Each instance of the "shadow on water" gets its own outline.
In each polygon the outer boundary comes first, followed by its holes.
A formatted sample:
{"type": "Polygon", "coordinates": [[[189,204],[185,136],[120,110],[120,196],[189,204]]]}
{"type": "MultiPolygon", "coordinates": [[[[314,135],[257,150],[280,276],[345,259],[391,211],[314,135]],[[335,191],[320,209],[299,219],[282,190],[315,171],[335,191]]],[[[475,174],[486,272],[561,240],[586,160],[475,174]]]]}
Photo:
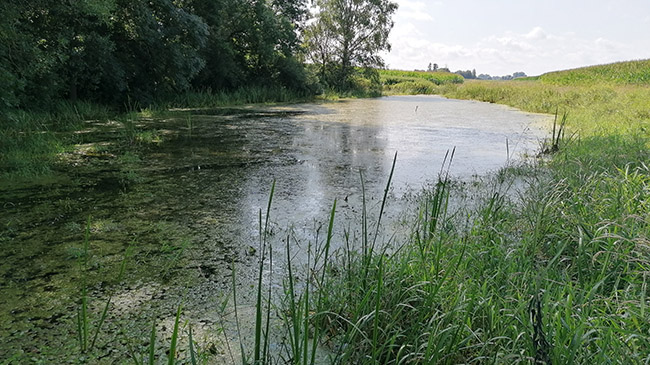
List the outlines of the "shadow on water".
{"type": "MultiPolygon", "coordinates": [[[[252,303],[252,284],[257,256],[259,210],[264,210],[273,179],[277,182],[271,216],[273,238],[280,243],[289,231],[294,239],[297,258],[304,253],[300,244],[314,239],[315,232],[325,222],[334,199],[339,200],[337,215],[341,228],[356,227],[363,204],[359,172],[363,175],[370,211],[377,210],[396,150],[399,155],[385,220],[387,233],[396,231],[409,194],[436,177],[446,151],[455,147],[457,152],[452,169],[460,180],[501,168],[511,156],[506,156],[506,138],[512,154],[535,149],[543,133],[538,127],[546,117],[522,113],[499,106],[433,97],[393,97],[320,104],[304,104],[281,107],[196,110],[180,110],[163,119],[138,119],[136,132],[160,135],[161,142],[139,144],[126,155],[118,150],[119,133],[110,129],[91,130],[85,138],[93,144],[89,147],[106,146],[101,154],[87,152],[88,145],[62,155],[63,162],[49,181],[0,186],[3,211],[0,221],[0,296],[5,299],[0,309],[0,329],[4,334],[0,353],[13,358],[61,362],[76,358],[75,319],[81,279],[87,277],[96,312],[109,291],[118,291],[96,355],[121,359],[128,357],[124,342],[143,343],[154,316],[162,333],[169,330],[178,302],[183,301],[186,318],[197,324],[215,349],[221,313],[216,310],[219,300],[230,295],[231,264],[237,264],[240,303],[252,303]],[[87,217],[91,216],[89,271],[80,270],[79,261],[87,217]],[[113,282],[128,246],[134,248],[124,283],[113,282]]],[[[283,245],[278,243],[275,257],[283,257],[283,245]]],[[[226,337],[235,338],[231,328],[226,330],[226,337]]],[[[342,244],[340,230],[334,244],[342,244]]],[[[283,263],[276,263],[278,273],[282,271],[283,263]]],[[[227,356],[216,349],[213,356],[227,356]]]]}

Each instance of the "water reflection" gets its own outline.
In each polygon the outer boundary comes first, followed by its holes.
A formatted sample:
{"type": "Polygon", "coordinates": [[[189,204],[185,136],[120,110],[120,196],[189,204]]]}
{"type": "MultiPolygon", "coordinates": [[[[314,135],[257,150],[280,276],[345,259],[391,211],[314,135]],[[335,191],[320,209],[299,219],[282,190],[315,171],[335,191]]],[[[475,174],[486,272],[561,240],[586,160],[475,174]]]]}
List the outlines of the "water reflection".
{"type": "Polygon", "coordinates": [[[394,154],[399,153],[392,185],[392,205],[399,205],[399,198],[410,189],[417,189],[429,180],[435,179],[447,151],[456,148],[451,174],[461,178],[498,169],[510,158],[526,151],[534,150],[543,134],[539,127],[546,117],[521,112],[501,106],[469,101],[450,100],[433,96],[399,96],[272,108],[259,112],[193,116],[193,132],[189,138],[178,138],[167,143],[149,157],[155,170],[170,186],[166,205],[181,204],[187,214],[194,215],[197,222],[205,221],[206,216],[220,224],[210,234],[223,236],[220,240],[231,242],[232,247],[254,243],[258,227],[258,211],[265,211],[272,182],[277,181],[271,218],[280,226],[313,227],[313,220],[324,221],[334,199],[339,199],[340,213],[352,215],[361,208],[361,171],[369,203],[380,201],[389,174],[394,154]],[[170,166],[183,167],[182,174],[170,166]]]}
{"type": "Polygon", "coordinates": [[[417,188],[427,181],[436,177],[447,151],[456,148],[452,173],[461,178],[498,169],[506,163],[508,159],[536,148],[543,132],[538,128],[547,117],[522,113],[505,107],[483,103],[420,96],[356,100],[315,105],[297,105],[290,109],[304,112],[296,115],[263,119],[265,135],[273,137],[248,141],[258,146],[265,145],[267,149],[278,150],[284,157],[283,162],[278,164],[265,163],[249,172],[245,182],[247,214],[251,213],[264,206],[266,188],[274,178],[278,181],[275,218],[294,223],[323,217],[335,198],[358,202],[361,193],[359,171],[363,172],[368,196],[380,197],[389,174],[394,153],[398,152],[398,160],[393,181],[393,192],[397,198],[410,188],[417,188]]]}
{"type": "MultiPolygon", "coordinates": [[[[238,286],[249,289],[256,256],[248,248],[257,246],[258,211],[265,211],[273,179],[277,182],[272,211],[273,231],[284,234],[287,226],[294,225],[296,235],[311,240],[318,222],[326,222],[333,200],[338,199],[336,243],[341,244],[342,228],[360,227],[351,222],[361,216],[361,195],[360,170],[364,179],[369,210],[377,212],[395,152],[398,156],[386,222],[389,229],[390,215],[401,210],[403,194],[435,178],[447,150],[457,147],[451,173],[462,178],[500,168],[506,161],[506,137],[512,155],[535,148],[543,133],[537,127],[546,117],[518,112],[501,106],[433,97],[393,97],[268,108],[262,111],[244,110],[180,114],[178,118],[143,121],[137,128],[163,134],[164,143],[140,150],[132,171],[127,171],[116,162],[97,160],[80,172],[73,166],[64,167],[57,183],[11,191],[0,200],[4,209],[1,221],[0,243],[10,242],[2,256],[0,296],[12,301],[0,313],[5,329],[14,328],[4,348],[23,346],[26,352],[33,348],[24,342],[26,330],[33,339],[48,337],[48,346],[59,346],[67,337],[69,328],[56,322],[62,317],[72,323],[78,295],[76,269],[86,221],[92,216],[92,256],[110,268],[120,261],[129,242],[135,242],[141,251],[135,257],[145,260],[136,275],[163,275],[148,264],[165,263],[170,247],[181,242],[187,232],[192,242],[176,270],[206,279],[197,284],[185,307],[200,312],[215,307],[206,293],[222,293],[232,281],[230,263],[238,262],[238,286]],[[129,172],[134,173],[127,187],[123,186],[129,172]]],[[[178,302],[150,294],[141,313],[163,313],[154,306],[176,308],[178,302]]],[[[97,142],[112,142],[112,132],[96,135],[97,142]]],[[[272,241],[280,243],[284,235],[275,235],[272,241]]],[[[280,246],[275,259],[285,254],[280,246]]],[[[136,276],[131,283],[141,280],[136,276]]]]}

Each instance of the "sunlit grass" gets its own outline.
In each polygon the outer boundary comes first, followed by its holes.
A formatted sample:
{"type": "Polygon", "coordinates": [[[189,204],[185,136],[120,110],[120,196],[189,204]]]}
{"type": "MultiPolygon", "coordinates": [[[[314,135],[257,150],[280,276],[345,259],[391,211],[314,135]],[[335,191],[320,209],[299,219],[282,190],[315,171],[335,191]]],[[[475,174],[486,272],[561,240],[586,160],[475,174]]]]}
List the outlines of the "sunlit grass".
{"type": "Polygon", "coordinates": [[[636,135],[650,136],[650,88],[638,86],[612,86],[605,84],[586,86],[556,86],[544,84],[538,81],[513,81],[505,82],[483,81],[470,81],[458,87],[444,89],[444,95],[451,98],[470,99],[509,105],[526,111],[552,114],[557,111],[568,114],[568,128],[583,136],[605,134],[636,135]]]}
{"type": "Polygon", "coordinates": [[[620,62],[608,64],[547,73],[539,77],[539,80],[547,84],[560,85],[589,85],[606,83],[616,85],[650,85],[650,60],[638,60],[636,61],[620,62]]]}
{"type": "Polygon", "coordinates": [[[456,84],[460,84],[464,82],[464,78],[456,74],[445,72],[428,72],[410,71],[388,70],[378,70],[383,87],[383,93],[388,95],[393,94],[430,94],[437,93],[440,85],[456,84]]]}

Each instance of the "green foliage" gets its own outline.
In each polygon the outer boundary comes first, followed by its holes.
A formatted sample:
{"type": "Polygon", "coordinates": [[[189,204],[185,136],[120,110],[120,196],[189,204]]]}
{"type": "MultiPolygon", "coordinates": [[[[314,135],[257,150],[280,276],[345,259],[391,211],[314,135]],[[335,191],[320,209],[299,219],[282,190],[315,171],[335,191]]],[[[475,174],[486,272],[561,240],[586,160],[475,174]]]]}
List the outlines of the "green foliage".
{"type": "Polygon", "coordinates": [[[292,1],[192,0],[188,1],[156,0],[144,2],[120,0],[93,0],[52,2],[43,0],[29,1],[7,0],[0,5],[3,17],[0,21],[0,79],[5,87],[0,92],[0,108],[50,108],[61,99],[93,101],[121,106],[134,103],[144,106],[191,89],[234,90],[245,86],[284,87],[303,93],[314,93],[316,84],[298,60],[300,44],[297,33],[307,14],[304,2],[299,0],[292,1]]]}
{"type": "Polygon", "coordinates": [[[457,74],[445,72],[426,72],[410,71],[388,70],[379,70],[379,72],[385,92],[391,94],[433,94],[439,92],[440,88],[438,86],[443,85],[464,83],[463,77],[457,74]]]}
{"type": "Polygon", "coordinates": [[[587,67],[563,71],[552,72],[539,76],[539,80],[546,84],[559,85],[589,85],[606,83],[609,84],[615,84],[650,85],[650,60],[640,60],[636,61],[621,62],[609,64],[587,67]]]}
{"type": "Polygon", "coordinates": [[[308,57],[314,64],[319,65],[321,78],[328,86],[339,91],[351,90],[354,86],[355,67],[368,68],[375,68],[383,66],[383,61],[379,55],[380,51],[389,50],[388,36],[393,26],[392,15],[397,9],[397,4],[387,0],[354,0],[350,1],[336,0],[317,0],[316,5],[320,8],[315,22],[308,26],[305,33],[307,53],[308,57]]]}

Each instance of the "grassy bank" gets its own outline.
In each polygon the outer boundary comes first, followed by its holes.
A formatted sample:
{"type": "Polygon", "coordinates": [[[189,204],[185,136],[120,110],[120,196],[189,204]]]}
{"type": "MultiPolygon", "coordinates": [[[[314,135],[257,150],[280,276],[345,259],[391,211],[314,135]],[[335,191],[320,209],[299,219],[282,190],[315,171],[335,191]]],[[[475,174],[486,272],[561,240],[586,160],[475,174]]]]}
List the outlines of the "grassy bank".
{"type": "Polygon", "coordinates": [[[463,76],[447,72],[433,72],[411,71],[387,70],[378,70],[383,87],[383,93],[387,95],[399,94],[403,95],[426,94],[430,94],[437,93],[441,86],[447,85],[462,84],[464,80],[463,76]]]}
{"type": "Polygon", "coordinates": [[[435,189],[425,194],[411,240],[397,251],[365,250],[343,254],[321,286],[325,299],[315,309],[315,322],[335,345],[336,362],[345,363],[601,363],[648,363],[650,359],[650,322],[648,280],[650,269],[650,143],[647,86],[617,85],[606,82],[561,87],[540,81],[518,82],[471,82],[444,90],[447,97],[482,100],[514,106],[527,111],[566,114],[566,130],[556,153],[534,164],[502,171],[493,184],[484,189],[481,204],[468,204],[454,211],[447,210],[448,198],[464,193],[453,188],[443,175],[435,189]],[[506,188],[516,181],[525,183],[514,200],[506,188]]]}

